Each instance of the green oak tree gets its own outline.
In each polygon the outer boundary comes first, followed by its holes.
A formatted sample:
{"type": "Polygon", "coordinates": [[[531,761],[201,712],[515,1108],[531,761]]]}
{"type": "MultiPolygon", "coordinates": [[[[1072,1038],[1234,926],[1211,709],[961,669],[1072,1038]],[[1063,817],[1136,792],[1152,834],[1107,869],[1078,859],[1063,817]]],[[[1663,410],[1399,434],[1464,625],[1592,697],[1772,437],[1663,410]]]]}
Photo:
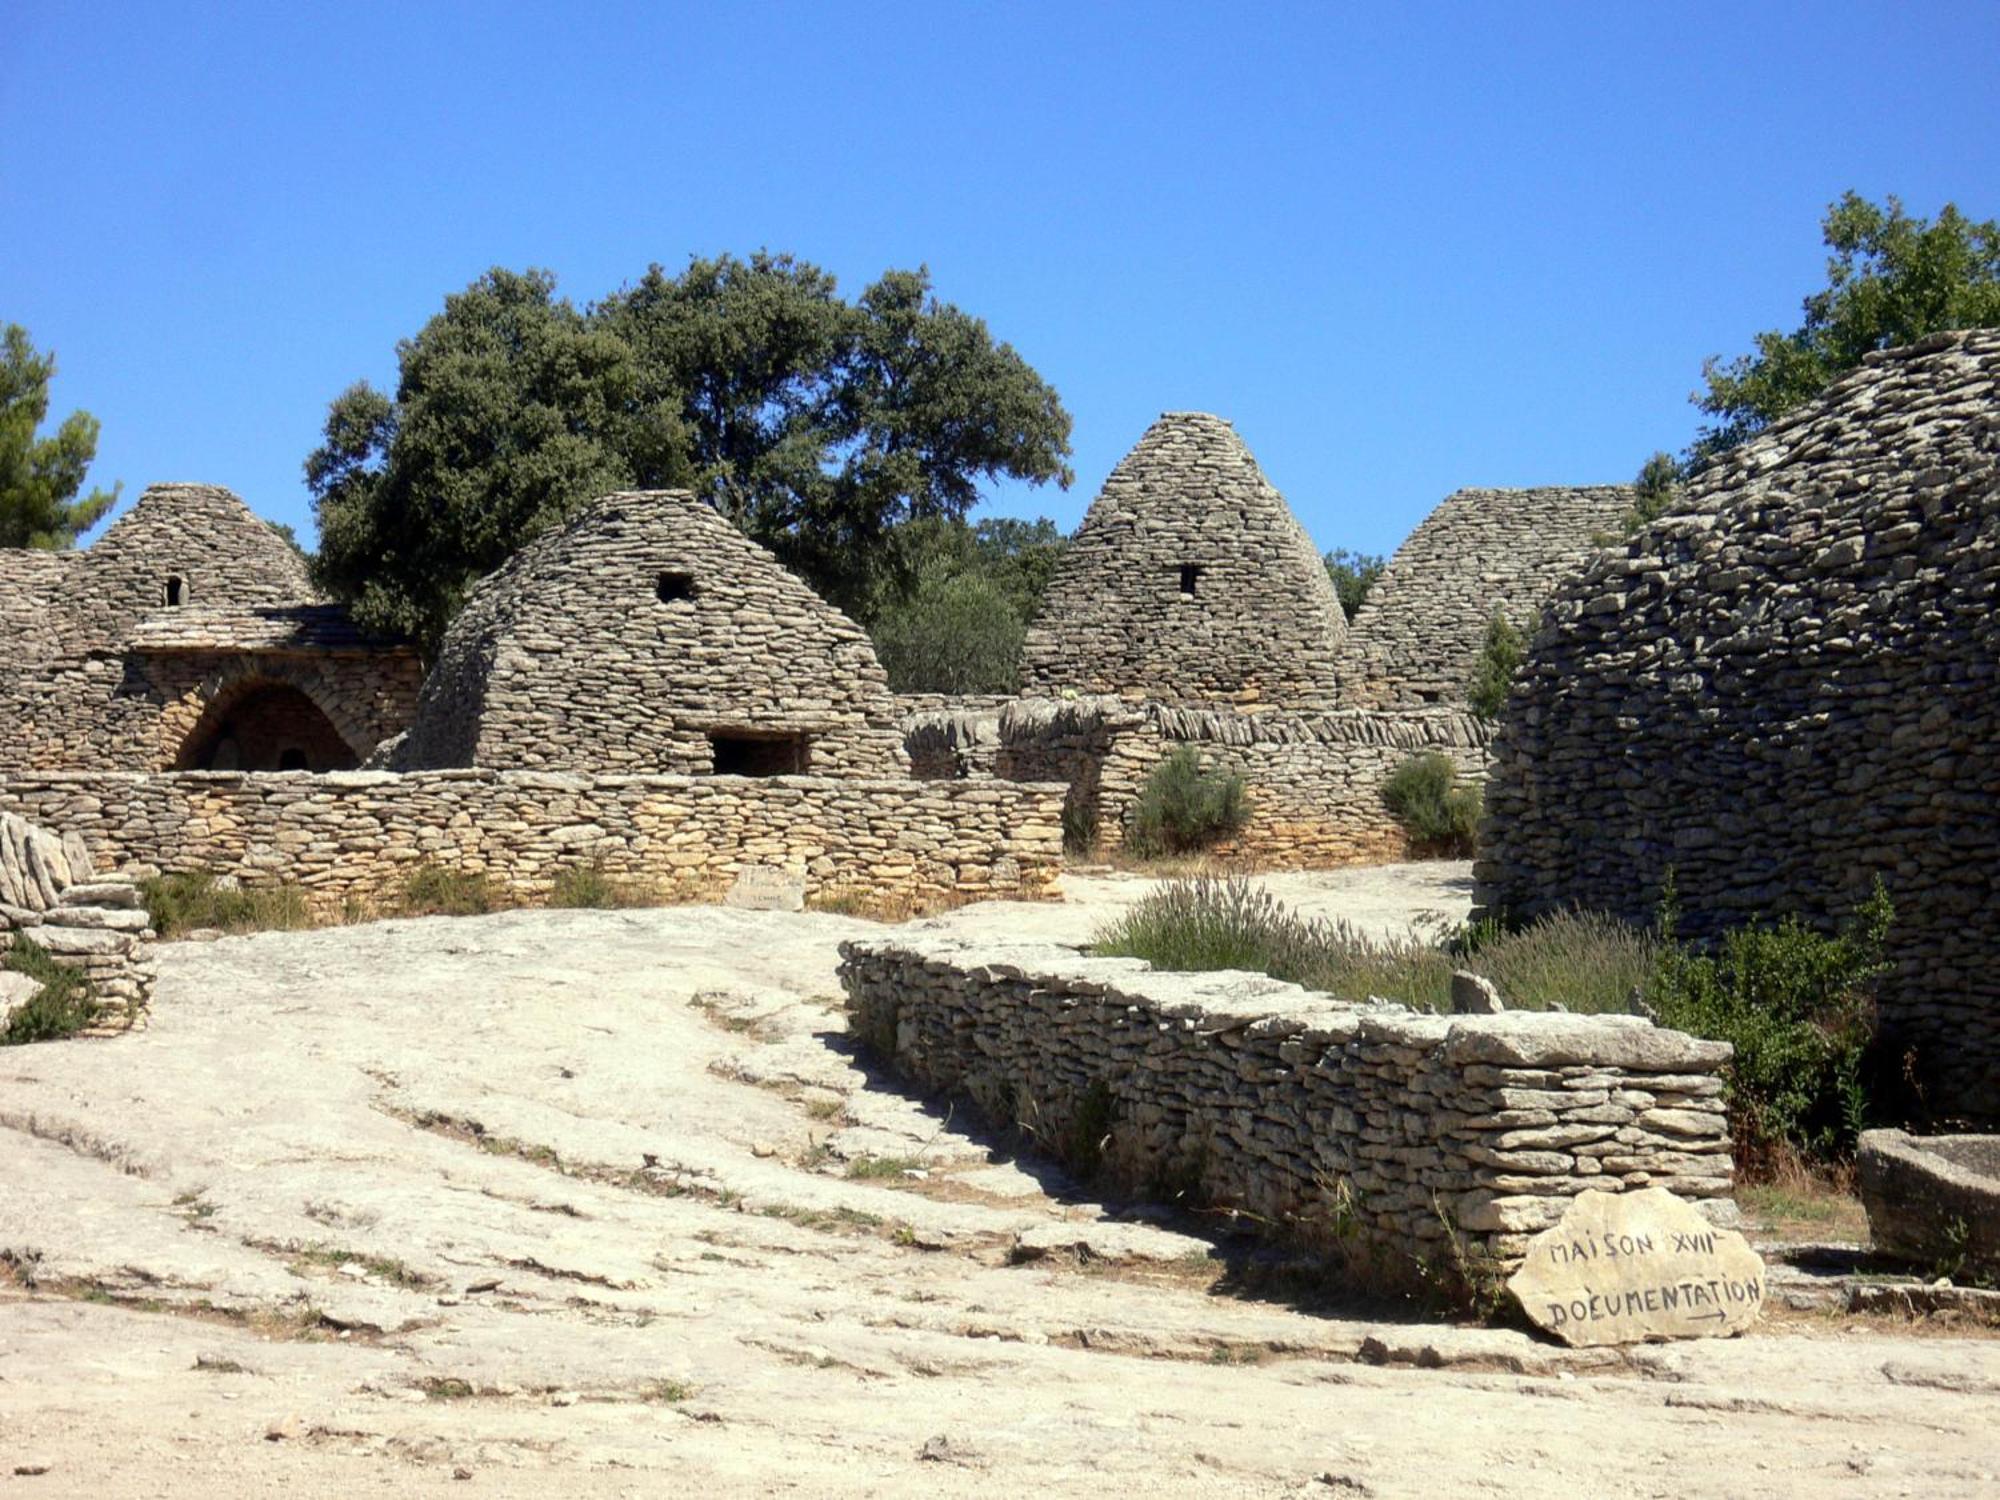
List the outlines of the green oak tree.
{"type": "Polygon", "coordinates": [[[360,384],[336,399],[307,472],[322,530],[317,576],[367,624],[404,630],[432,646],[474,580],[593,494],[624,486],[688,486],[835,602],[864,616],[899,583],[897,533],[914,521],[963,519],[985,481],[1002,476],[1067,485],[1070,419],[1051,388],[980,321],[934,299],[926,271],[889,271],[850,304],[827,273],[784,254],[696,259],[678,276],[654,266],[633,285],[582,311],[559,297],[548,273],[490,271],[399,349],[400,377],[394,398],[360,384]]]}
{"type": "Polygon", "coordinates": [[[0,547],[67,550],[115,505],[119,487],[78,495],[96,453],[99,421],[84,411],[72,412],[48,438],[36,435],[49,410],[49,386],[57,370],[53,354],[37,353],[25,328],[9,323],[0,334],[0,547]]]}
{"type": "Polygon", "coordinates": [[[1353,621],[1369,591],[1385,569],[1386,563],[1382,556],[1339,548],[1325,554],[1323,561],[1347,620],[1353,621]]]}
{"type": "Polygon", "coordinates": [[[1969,220],[1948,202],[1933,221],[1909,215],[1893,195],[1882,207],[1850,191],[1828,209],[1821,226],[1829,252],[1827,285],[1804,299],[1802,324],[1790,333],[1772,329],[1755,336],[1756,352],[1727,362],[1712,357],[1704,366],[1705,389],[1691,399],[1716,421],[1702,429],[1687,457],[1696,466],[1744,441],[1792,408],[1814,397],[1873,350],[1899,346],[1936,331],[2000,325],[2000,222],[1969,220]]]}

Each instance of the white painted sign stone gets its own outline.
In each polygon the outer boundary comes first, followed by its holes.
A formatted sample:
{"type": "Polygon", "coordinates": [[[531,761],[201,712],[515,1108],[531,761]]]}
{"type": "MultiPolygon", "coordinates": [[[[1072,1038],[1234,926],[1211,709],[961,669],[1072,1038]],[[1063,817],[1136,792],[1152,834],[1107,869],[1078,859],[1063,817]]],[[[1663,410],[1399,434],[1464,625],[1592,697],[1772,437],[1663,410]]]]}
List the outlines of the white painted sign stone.
{"type": "Polygon", "coordinates": [[[777,867],[761,865],[749,865],[741,869],[723,903],[728,907],[753,910],[803,911],[805,896],[805,877],[777,867]]]}
{"type": "Polygon", "coordinates": [[[1714,1226],[1689,1203],[1658,1187],[1620,1193],[1587,1192],[1577,1196],[1559,1223],[1537,1235],[1507,1288],[1535,1323],[1571,1345],[1591,1346],[1734,1334],[1757,1322],[1765,1297],[1764,1264],[1740,1234],[1714,1226]]]}

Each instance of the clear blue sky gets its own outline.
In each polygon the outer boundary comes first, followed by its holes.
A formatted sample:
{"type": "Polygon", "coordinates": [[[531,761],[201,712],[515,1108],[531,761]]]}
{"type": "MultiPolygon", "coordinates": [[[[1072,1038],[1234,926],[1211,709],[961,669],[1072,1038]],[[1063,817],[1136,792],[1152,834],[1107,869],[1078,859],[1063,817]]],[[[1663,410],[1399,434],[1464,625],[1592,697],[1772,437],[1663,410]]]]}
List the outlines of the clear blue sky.
{"type": "Polygon", "coordinates": [[[841,4],[89,5],[10,0],[0,45],[0,310],[59,356],[55,414],[84,406],[104,423],[94,481],[214,480],[306,531],[309,508],[300,470],[332,397],[358,377],[393,387],[395,345],[489,265],[549,267],[579,303],[693,253],[785,249],[832,269],[851,294],[886,267],[928,263],[940,295],[985,319],[1058,388],[1075,419],[1075,488],[1005,491],[997,509],[1075,523],[1108,470],[1161,409],[1198,408],[1230,417],[1320,544],[1387,552],[1454,487],[1625,481],[1653,449],[1686,444],[1702,357],[1744,350],[1756,329],[1796,323],[1799,299],[1822,279],[1819,215],[1847,187],[1930,214],[1949,198],[1978,218],[2000,214],[2000,4],[1604,5],[841,4]]]}

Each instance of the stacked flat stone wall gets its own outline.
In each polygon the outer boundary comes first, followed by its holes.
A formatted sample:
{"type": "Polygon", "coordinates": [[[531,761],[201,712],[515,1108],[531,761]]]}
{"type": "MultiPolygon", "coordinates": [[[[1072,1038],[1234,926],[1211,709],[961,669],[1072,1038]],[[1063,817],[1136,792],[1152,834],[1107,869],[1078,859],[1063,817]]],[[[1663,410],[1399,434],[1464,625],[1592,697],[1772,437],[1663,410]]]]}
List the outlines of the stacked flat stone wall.
{"type": "Polygon", "coordinates": [[[1342,705],[1357,708],[1465,704],[1493,612],[1498,608],[1525,637],[1537,628],[1542,608],[1561,582],[1588,559],[1603,534],[1616,534],[1634,499],[1629,486],[1460,490],[1441,503],[1398,549],[1370,590],[1354,622],[1342,664],[1342,705]]]}
{"type": "Polygon", "coordinates": [[[1447,1269],[1463,1255],[1510,1270],[1534,1233],[1556,1222],[1576,1193],[1661,1186],[1726,1214],[1733,1173],[1719,1071],[1731,1049],[1628,1017],[1546,1013],[1444,1018],[1381,1005],[1357,1006],[1256,975],[1156,973],[1138,960],[1090,958],[1065,948],[972,943],[937,936],[844,943],[841,973],[856,1034],[920,1087],[968,1099],[995,1125],[1020,1124],[1046,1143],[1107,1134],[1102,1167],[1126,1189],[1189,1190],[1196,1200],[1237,1209],[1310,1244],[1354,1238],[1372,1247],[1447,1269]]]}
{"type": "Polygon", "coordinates": [[[1040,898],[1061,871],[1060,786],[783,777],[588,777],[550,773],[451,771],[444,772],[241,775],[225,773],[19,775],[0,779],[0,809],[79,836],[101,868],[200,871],[256,885],[298,884],[319,914],[394,902],[412,870],[423,863],[486,876],[500,892],[528,903],[544,898],[561,870],[592,865],[676,899],[719,898],[748,867],[776,867],[803,878],[808,899],[834,894],[927,907],[986,897],[1040,898]]]}
{"type": "MultiPolygon", "coordinates": [[[[97,876],[87,847],[75,833],[63,839],[12,814],[0,813],[0,950],[23,940],[37,945],[57,964],[84,976],[100,1009],[86,1034],[108,1035],[143,1027],[154,986],[153,933],[135,886],[125,878],[97,876]]],[[[8,975],[9,987],[24,1001],[33,987],[21,975],[8,975]]]]}
{"type": "Polygon", "coordinates": [[[1486,722],[1452,709],[1296,714],[1184,708],[1100,698],[1012,700],[996,714],[985,708],[924,718],[912,730],[912,761],[960,775],[989,773],[1013,781],[1060,781],[1068,786],[1065,825],[1110,846],[1119,840],[1150,772],[1179,746],[1192,746],[1208,765],[1242,775],[1251,801],[1251,819],[1241,834],[1214,847],[1217,857],[1309,868],[1409,857],[1409,838],[1381,798],[1382,785],[1408,758],[1437,751],[1450,757],[1470,781],[1484,777],[1491,732],[1486,722]]]}
{"type": "Polygon", "coordinates": [[[1879,1010],[1891,1049],[1911,1052],[1930,1105],[1947,1116],[2000,1117],[2000,906],[1994,878],[2000,859],[2000,331],[1946,335],[1879,356],[1715,467],[1671,515],[1581,573],[1555,597],[1507,708],[1488,793],[1479,896],[1487,904],[1525,917],[1575,903],[1646,921],[1671,870],[1688,932],[1697,937],[1790,912],[1831,928],[1882,879],[1896,907],[1879,1010]]]}

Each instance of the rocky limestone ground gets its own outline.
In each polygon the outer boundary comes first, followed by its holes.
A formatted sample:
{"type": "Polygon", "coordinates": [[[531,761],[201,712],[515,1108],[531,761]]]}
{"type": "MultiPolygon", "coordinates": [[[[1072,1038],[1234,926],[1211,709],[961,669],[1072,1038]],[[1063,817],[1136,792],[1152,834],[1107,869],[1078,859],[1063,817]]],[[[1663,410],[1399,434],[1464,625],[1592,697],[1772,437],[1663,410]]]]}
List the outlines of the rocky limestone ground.
{"type": "MultiPolygon", "coordinates": [[[[1990,1496],[2000,1484],[2000,1343],[1910,1336],[1902,1327],[1800,1316],[1734,1341],[1569,1353],[1514,1331],[1428,1324],[1400,1306],[1306,1299],[1238,1243],[1188,1224],[1096,1201],[1035,1160],[998,1154],[962,1121],[876,1076],[848,1046],[835,992],[836,943],[870,925],[845,917],[683,908],[634,912],[522,912],[164,946],[152,1029],[129,1037],[0,1051],[0,1495],[478,1495],[1069,1494],[1544,1496],[1552,1480],[1602,1495],[1990,1496]]],[[[1462,865],[1277,879],[1288,898],[1387,930],[1423,910],[1463,914],[1462,865]]],[[[971,907],[939,921],[969,930],[1080,939],[1142,881],[1075,877],[1069,905],[971,907]]]]}

